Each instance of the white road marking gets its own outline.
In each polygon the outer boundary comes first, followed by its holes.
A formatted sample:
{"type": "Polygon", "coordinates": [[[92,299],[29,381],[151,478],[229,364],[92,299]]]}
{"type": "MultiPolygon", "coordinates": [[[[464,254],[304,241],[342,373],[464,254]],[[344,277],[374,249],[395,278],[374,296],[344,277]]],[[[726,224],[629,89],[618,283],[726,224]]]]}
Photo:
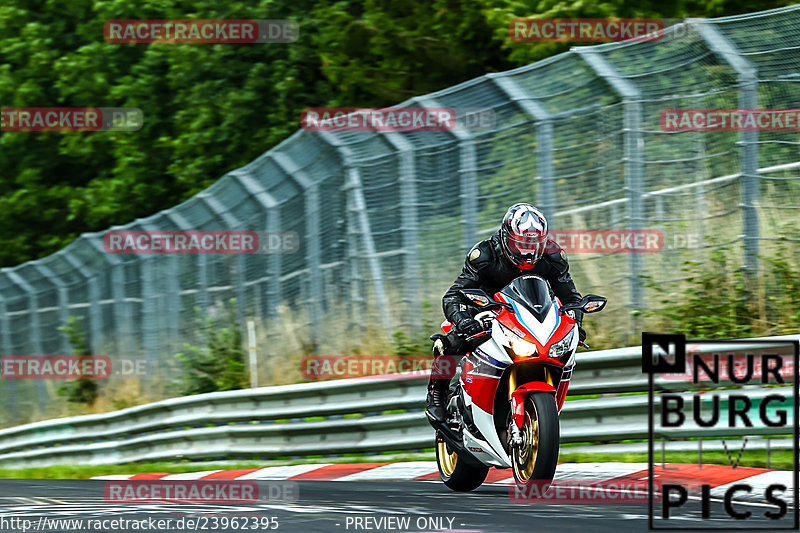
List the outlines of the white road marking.
{"type": "Polygon", "coordinates": [[[793,473],[789,471],[771,471],[759,474],[730,483],[711,488],[710,496],[722,498],[729,487],[738,484],[746,484],[752,486],[752,492],[748,493],[742,492],[737,492],[735,496],[735,500],[742,500],[759,502],[766,501],[765,496],[765,489],[772,484],[784,484],[788,489],[783,493],[776,491],[774,496],[779,497],[785,501],[790,502],[794,501],[793,482],[793,473]]]}
{"type": "Polygon", "coordinates": [[[409,461],[389,464],[337,478],[336,481],[356,481],[379,480],[409,480],[421,476],[438,472],[436,461],[409,461]]]}
{"type": "Polygon", "coordinates": [[[236,478],[238,480],[285,480],[291,477],[302,474],[331,465],[328,463],[322,463],[320,464],[303,464],[287,466],[266,467],[236,478]]]}
{"type": "Polygon", "coordinates": [[[222,471],[220,470],[209,470],[211,471],[192,472],[175,474],[171,474],[159,479],[153,481],[172,480],[197,480],[208,475],[222,471]]]}

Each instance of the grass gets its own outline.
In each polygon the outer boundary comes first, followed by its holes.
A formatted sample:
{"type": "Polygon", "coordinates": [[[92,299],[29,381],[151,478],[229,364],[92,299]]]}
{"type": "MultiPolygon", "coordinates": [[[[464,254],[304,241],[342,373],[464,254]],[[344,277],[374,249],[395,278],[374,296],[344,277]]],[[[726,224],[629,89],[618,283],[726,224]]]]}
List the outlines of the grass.
{"type": "MultiPolygon", "coordinates": [[[[103,465],[94,466],[84,465],[59,465],[47,467],[37,467],[21,469],[0,469],[0,478],[5,479],[84,479],[104,475],[151,473],[159,472],[168,473],[181,473],[205,470],[216,465],[206,463],[129,463],[125,464],[103,465]]],[[[232,463],[224,465],[223,469],[252,468],[263,466],[256,463],[232,463]]]]}
{"type": "Polygon", "coordinates": [[[284,458],[268,460],[197,462],[180,462],[129,463],[91,466],[87,465],[61,465],[20,469],[0,469],[0,479],[87,479],[95,476],[112,475],[130,475],[142,473],[182,473],[216,469],[227,470],[303,464],[332,463],[400,462],[407,461],[434,460],[435,456],[432,449],[421,452],[411,453],[387,452],[377,455],[366,455],[350,454],[339,457],[316,456],[294,459],[284,458]]]}
{"type": "MultiPolygon", "coordinates": [[[[12,469],[0,469],[0,479],[83,479],[105,475],[119,475],[160,472],[167,473],[180,473],[219,469],[226,470],[302,464],[425,461],[435,460],[435,454],[432,448],[421,452],[411,453],[386,452],[375,455],[348,454],[340,457],[314,457],[298,459],[283,458],[270,460],[164,463],[133,463],[93,466],[65,465],[38,468],[12,469]]],[[[646,453],[570,453],[567,446],[559,456],[559,462],[574,463],[603,462],[646,463],[648,458],[646,453]]],[[[792,470],[794,459],[790,450],[773,450],[769,459],[769,468],[777,470],[792,470]]],[[[767,459],[765,453],[745,452],[737,466],[767,468],[767,459]]],[[[697,452],[667,452],[664,460],[668,463],[697,464],[697,452]]],[[[703,465],[714,464],[729,466],[732,462],[723,451],[703,452],[703,465]]],[[[655,456],[655,465],[661,464],[660,451],[655,456]]],[[[732,461],[736,461],[738,450],[731,450],[732,461]]]]}
{"type": "Polygon", "coordinates": [[[571,395],[567,394],[566,401],[574,400],[578,400],[595,399],[600,398],[600,394],[593,394],[575,395],[571,395]]]}

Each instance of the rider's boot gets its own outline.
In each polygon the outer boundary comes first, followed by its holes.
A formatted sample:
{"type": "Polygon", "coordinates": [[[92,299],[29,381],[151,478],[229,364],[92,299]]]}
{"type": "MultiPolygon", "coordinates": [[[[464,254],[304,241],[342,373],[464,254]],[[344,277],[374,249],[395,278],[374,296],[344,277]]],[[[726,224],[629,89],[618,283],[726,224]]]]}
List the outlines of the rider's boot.
{"type": "Polygon", "coordinates": [[[430,340],[434,340],[433,353],[434,359],[432,364],[427,397],[426,401],[427,407],[427,415],[431,422],[444,423],[447,417],[446,403],[447,399],[447,394],[453,373],[453,357],[445,354],[445,339],[443,335],[438,334],[432,336],[430,340]]]}
{"type": "Polygon", "coordinates": [[[426,403],[427,405],[427,416],[438,422],[443,423],[446,421],[446,409],[445,405],[449,383],[450,379],[437,379],[431,378],[428,385],[428,391],[426,403]]]}

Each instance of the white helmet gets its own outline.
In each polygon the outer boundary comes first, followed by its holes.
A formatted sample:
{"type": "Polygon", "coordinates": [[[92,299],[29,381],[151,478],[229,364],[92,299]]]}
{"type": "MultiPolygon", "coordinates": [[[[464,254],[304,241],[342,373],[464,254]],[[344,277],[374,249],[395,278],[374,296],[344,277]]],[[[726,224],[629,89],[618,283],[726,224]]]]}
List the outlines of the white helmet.
{"type": "Polygon", "coordinates": [[[536,208],[530,204],[524,203],[517,203],[509,208],[503,219],[500,233],[502,250],[507,259],[518,268],[526,270],[532,268],[541,257],[545,250],[548,229],[547,222],[543,214],[536,208]]]}

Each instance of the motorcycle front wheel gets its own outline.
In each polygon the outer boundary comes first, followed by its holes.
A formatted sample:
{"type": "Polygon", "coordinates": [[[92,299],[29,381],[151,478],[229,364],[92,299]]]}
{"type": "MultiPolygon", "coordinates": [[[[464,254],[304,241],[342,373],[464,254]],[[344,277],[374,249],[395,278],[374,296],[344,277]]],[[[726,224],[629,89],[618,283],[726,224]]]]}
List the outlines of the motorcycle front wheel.
{"type": "Polygon", "coordinates": [[[511,455],[514,478],[516,483],[519,487],[525,487],[534,482],[540,482],[549,483],[554,477],[558,459],[560,434],[558,413],[553,393],[537,392],[528,395],[525,400],[525,413],[523,426],[521,430],[522,436],[522,445],[512,447],[511,455]]]}
{"type": "Polygon", "coordinates": [[[441,436],[437,434],[436,443],[436,456],[440,477],[446,486],[454,491],[461,492],[466,492],[474,490],[482,484],[488,475],[489,468],[473,466],[460,459],[456,451],[452,450],[441,436]]]}

